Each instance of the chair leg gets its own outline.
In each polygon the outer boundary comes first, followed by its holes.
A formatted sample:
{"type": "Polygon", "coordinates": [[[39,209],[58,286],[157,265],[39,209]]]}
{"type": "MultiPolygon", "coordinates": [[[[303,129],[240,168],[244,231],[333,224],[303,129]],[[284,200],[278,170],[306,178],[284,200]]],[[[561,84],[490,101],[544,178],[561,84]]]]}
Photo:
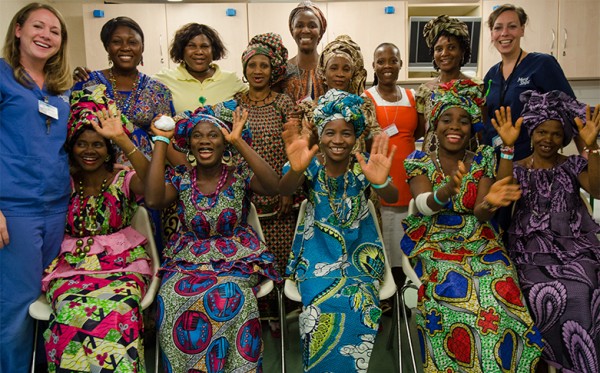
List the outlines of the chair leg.
{"type": "Polygon", "coordinates": [[[33,353],[31,367],[31,373],[35,373],[36,352],[37,350],[37,340],[39,324],[39,320],[35,320],[35,331],[34,338],[33,353]]]}
{"type": "Polygon", "coordinates": [[[278,286],[276,287],[279,306],[279,314],[281,333],[280,343],[281,355],[281,372],[284,373],[286,372],[286,363],[285,352],[288,347],[287,345],[288,341],[287,339],[288,333],[286,318],[285,307],[283,293],[283,286],[278,286]]]}
{"type": "Polygon", "coordinates": [[[404,320],[406,332],[408,339],[408,344],[410,352],[411,358],[412,367],[414,372],[417,373],[417,368],[415,354],[413,347],[409,323],[409,317],[405,311],[405,300],[404,295],[405,291],[409,288],[416,289],[418,290],[415,285],[410,284],[406,284],[401,290],[399,295],[401,303],[400,309],[402,313],[404,320]]]}
{"type": "Polygon", "coordinates": [[[155,344],[155,369],[154,371],[155,373],[159,373],[159,368],[160,352],[160,348],[159,339],[158,330],[156,331],[155,344]]]}
{"type": "MultiPolygon", "coordinates": [[[[403,372],[402,359],[402,349],[401,326],[401,319],[402,315],[400,310],[404,308],[404,304],[400,302],[399,290],[398,289],[394,295],[394,308],[393,312],[394,320],[393,319],[394,324],[394,328],[397,334],[398,352],[398,372],[403,372]]],[[[410,334],[409,336],[409,345],[410,343],[410,334]]]]}

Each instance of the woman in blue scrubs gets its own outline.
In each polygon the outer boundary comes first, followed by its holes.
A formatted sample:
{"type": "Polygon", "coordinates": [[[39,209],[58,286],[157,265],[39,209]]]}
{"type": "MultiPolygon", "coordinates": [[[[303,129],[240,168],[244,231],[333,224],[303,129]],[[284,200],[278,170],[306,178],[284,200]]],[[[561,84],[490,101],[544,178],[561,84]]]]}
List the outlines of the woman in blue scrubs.
{"type": "Polygon", "coordinates": [[[28,306],[40,295],[42,273],[58,253],[63,236],[69,192],[69,179],[67,155],[64,148],[69,112],[69,91],[72,81],[67,59],[67,34],[64,19],[54,8],[46,4],[32,3],[21,9],[13,18],[7,31],[0,67],[0,372],[16,373],[29,371],[34,338],[33,320],[28,316],[28,306]]]}

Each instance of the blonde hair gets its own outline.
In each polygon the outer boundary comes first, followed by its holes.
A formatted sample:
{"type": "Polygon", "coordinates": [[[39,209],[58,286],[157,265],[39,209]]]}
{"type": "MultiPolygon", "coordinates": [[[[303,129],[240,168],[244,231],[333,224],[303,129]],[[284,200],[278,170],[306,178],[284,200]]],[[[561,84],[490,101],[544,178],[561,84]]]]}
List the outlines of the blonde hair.
{"type": "Polygon", "coordinates": [[[61,44],[57,53],[49,58],[44,66],[45,82],[46,89],[53,94],[60,94],[70,89],[73,83],[71,72],[67,56],[67,42],[68,38],[65,21],[61,14],[54,8],[50,5],[38,3],[30,3],[17,12],[13,18],[8,28],[5,39],[5,44],[3,50],[3,56],[6,61],[13,69],[13,73],[16,80],[25,87],[31,88],[34,84],[28,76],[20,62],[21,55],[20,46],[20,39],[16,37],[15,32],[17,25],[23,26],[32,12],[41,9],[47,10],[54,14],[59,21],[61,28],[61,44]]]}

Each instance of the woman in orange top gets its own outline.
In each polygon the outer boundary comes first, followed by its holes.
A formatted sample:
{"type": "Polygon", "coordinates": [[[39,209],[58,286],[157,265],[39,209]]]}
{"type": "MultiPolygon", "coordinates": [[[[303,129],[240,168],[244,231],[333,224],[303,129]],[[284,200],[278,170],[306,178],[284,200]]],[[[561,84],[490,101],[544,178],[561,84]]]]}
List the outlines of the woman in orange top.
{"type": "MultiPolygon", "coordinates": [[[[410,190],[406,181],[407,177],[403,163],[405,158],[415,149],[415,140],[423,136],[425,127],[419,124],[413,90],[403,88],[397,85],[398,76],[402,65],[399,49],[392,43],[382,43],[375,49],[373,66],[375,73],[374,86],[365,91],[363,95],[371,98],[375,105],[377,120],[382,130],[386,132],[390,139],[390,146],[395,145],[397,150],[394,156],[390,175],[399,192],[399,200],[395,203],[387,203],[381,199],[381,215],[384,243],[392,268],[401,266],[401,252],[399,244],[404,233],[401,228],[401,221],[408,215],[408,205],[411,198],[410,190]]],[[[401,269],[392,270],[397,283],[403,277],[397,277],[397,273],[402,273],[401,269]]]]}

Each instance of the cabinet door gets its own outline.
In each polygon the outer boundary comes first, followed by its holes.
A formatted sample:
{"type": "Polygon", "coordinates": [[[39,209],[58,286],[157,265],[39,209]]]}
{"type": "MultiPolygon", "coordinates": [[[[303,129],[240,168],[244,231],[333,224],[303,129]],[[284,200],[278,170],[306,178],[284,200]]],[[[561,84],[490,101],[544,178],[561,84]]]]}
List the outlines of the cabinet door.
{"type": "MultiPolygon", "coordinates": [[[[381,43],[388,42],[395,44],[399,49],[404,60],[406,56],[406,42],[407,38],[406,25],[406,3],[402,1],[364,1],[360,2],[329,2],[327,6],[328,14],[333,15],[328,18],[328,28],[327,32],[328,40],[332,42],[338,35],[348,34],[361,48],[367,73],[367,81],[372,84],[374,77],[372,65],[374,49],[381,43]],[[386,6],[392,6],[396,9],[394,14],[385,14],[386,6]]],[[[406,80],[406,67],[400,70],[399,80],[406,80]]]]}
{"type": "MultiPolygon", "coordinates": [[[[528,52],[538,52],[550,54],[557,56],[558,36],[557,32],[558,22],[558,0],[513,0],[509,2],[523,8],[527,14],[529,18],[528,22],[525,28],[525,35],[521,40],[521,45],[522,49],[528,52]]],[[[491,42],[491,33],[487,23],[488,18],[495,7],[504,4],[506,1],[498,0],[483,0],[482,28],[482,75],[485,75],[490,68],[502,59],[496,49],[491,42]]]]}
{"type": "Polygon", "coordinates": [[[598,23],[600,16],[600,3],[596,0],[560,0],[559,5],[559,16],[558,40],[559,54],[558,58],[567,78],[600,78],[600,27],[598,23]]]}
{"type": "MultiPolygon", "coordinates": [[[[240,78],[242,75],[241,56],[247,45],[248,41],[247,14],[246,3],[223,3],[183,4],[179,4],[166,4],[166,13],[169,46],[176,32],[181,26],[193,22],[207,25],[215,29],[219,34],[228,52],[227,56],[223,60],[215,61],[223,70],[236,72],[240,78]],[[235,9],[236,16],[226,16],[227,9],[235,9]]],[[[170,61],[172,68],[175,65],[170,61]]]]}
{"type": "MultiPolygon", "coordinates": [[[[288,49],[289,59],[297,55],[297,46],[290,32],[288,22],[291,11],[297,6],[297,2],[291,3],[248,3],[248,21],[249,39],[258,34],[269,32],[277,33],[281,35],[284,45],[288,49]]],[[[324,35],[317,48],[320,53],[327,42],[327,35],[324,35]]],[[[319,3],[319,7],[327,19],[327,8],[325,4],[319,3]]]]}
{"type": "Polygon", "coordinates": [[[144,33],[144,41],[143,66],[138,66],[139,70],[147,74],[151,75],[168,66],[167,33],[165,14],[165,6],[161,4],[107,4],[95,3],[93,4],[83,4],[83,19],[85,43],[86,66],[93,70],[105,69],[109,66],[106,52],[100,38],[100,32],[104,24],[111,19],[120,16],[130,17],[138,23],[144,33]],[[93,10],[104,10],[104,17],[96,19],[93,15],[93,10]]]}

